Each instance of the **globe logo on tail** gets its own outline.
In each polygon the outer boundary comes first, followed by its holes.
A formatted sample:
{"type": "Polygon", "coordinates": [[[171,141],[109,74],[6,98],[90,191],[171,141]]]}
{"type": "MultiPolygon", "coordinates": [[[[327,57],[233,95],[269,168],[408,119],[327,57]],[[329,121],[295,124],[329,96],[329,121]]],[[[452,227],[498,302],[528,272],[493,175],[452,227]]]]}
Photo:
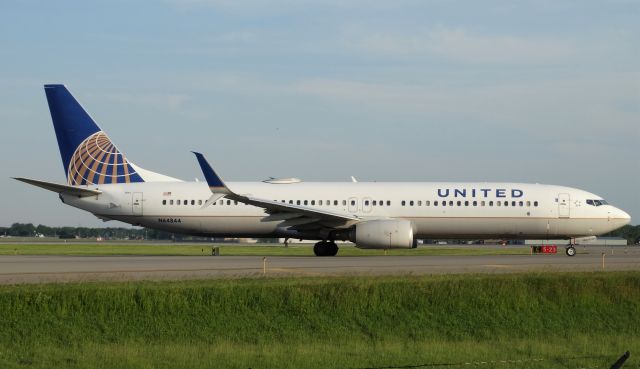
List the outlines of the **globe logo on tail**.
{"type": "Polygon", "coordinates": [[[124,156],[119,151],[104,132],[99,131],[86,138],[76,149],[70,160],[68,167],[68,185],[87,185],[102,184],[121,183],[142,182],[141,178],[124,156]]]}

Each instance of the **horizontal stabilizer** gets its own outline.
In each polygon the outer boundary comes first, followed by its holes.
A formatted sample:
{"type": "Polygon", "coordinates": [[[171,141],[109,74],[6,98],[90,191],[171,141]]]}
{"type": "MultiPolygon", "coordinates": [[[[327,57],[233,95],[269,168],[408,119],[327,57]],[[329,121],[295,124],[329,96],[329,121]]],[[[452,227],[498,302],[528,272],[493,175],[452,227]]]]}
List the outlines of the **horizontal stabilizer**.
{"type": "Polygon", "coordinates": [[[13,179],[32,185],[46,189],[57,193],[61,193],[73,195],[80,197],[85,197],[96,196],[102,193],[102,191],[76,187],[43,181],[19,177],[13,177],[13,179]]]}

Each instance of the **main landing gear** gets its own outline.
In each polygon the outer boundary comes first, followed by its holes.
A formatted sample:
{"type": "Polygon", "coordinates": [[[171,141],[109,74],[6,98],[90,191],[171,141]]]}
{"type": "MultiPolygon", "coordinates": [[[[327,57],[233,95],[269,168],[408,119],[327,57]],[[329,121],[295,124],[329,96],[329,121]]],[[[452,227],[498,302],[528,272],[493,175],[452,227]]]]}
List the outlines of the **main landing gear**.
{"type": "Polygon", "coordinates": [[[322,241],[315,244],[313,250],[315,255],[318,256],[334,256],[336,255],[338,251],[338,247],[335,242],[331,241],[322,241]]]}

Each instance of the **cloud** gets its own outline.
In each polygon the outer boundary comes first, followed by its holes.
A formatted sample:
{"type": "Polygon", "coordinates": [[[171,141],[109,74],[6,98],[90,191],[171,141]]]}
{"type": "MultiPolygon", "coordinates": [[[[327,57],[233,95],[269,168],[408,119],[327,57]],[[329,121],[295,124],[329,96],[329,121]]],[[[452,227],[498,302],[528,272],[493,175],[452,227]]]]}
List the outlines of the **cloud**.
{"type": "Polygon", "coordinates": [[[255,32],[245,30],[243,31],[234,31],[221,34],[218,38],[220,41],[228,43],[248,43],[253,42],[257,40],[257,36],[255,32]]]}
{"type": "Polygon", "coordinates": [[[350,46],[362,51],[384,56],[399,57],[437,57],[460,63],[507,63],[530,64],[548,63],[556,64],[574,57],[577,53],[576,47],[569,42],[558,40],[530,39],[508,35],[486,35],[472,34],[461,28],[439,28],[414,30],[411,34],[399,34],[391,32],[375,32],[369,33],[362,29],[352,29],[347,31],[347,42],[350,46]]]}
{"type": "Polygon", "coordinates": [[[326,79],[314,79],[302,81],[290,87],[294,92],[349,105],[367,111],[382,111],[424,116],[425,120],[438,119],[465,121],[469,124],[489,124],[499,127],[517,128],[537,136],[547,135],[551,132],[579,137],[611,136],[612,132],[640,139],[640,132],[637,128],[637,110],[628,108],[637,94],[637,83],[640,79],[639,74],[628,74],[535,81],[517,82],[487,85],[441,86],[392,84],[326,79]]]}
{"type": "Polygon", "coordinates": [[[170,93],[133,93],[119,92],[117,93],[113,93],[105,94],[104,97],[110,100],[122,103],[150,106],[154,108],[172,111],[176,111],[182,108],[185,103],[190,100],[189,96],[184,94],[170,93]]]}

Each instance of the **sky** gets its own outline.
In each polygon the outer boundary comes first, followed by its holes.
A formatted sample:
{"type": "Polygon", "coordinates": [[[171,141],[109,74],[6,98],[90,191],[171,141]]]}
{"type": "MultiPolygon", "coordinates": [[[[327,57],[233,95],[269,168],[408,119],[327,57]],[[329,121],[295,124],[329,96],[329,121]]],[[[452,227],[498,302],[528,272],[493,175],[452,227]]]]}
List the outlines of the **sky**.
{"type": "Polygon", "coordinates": [[[65,83],[127,158],[142,167],[188,181],[202,175],[190,150],[202,151],[226,181],[258,181],[270,177],[298,177],[308,181],[348,181],[353,174],[361,181],[505,181],[567,185],[596,193],[632,215],[632,224],[640,224],[640,0],[570,1],[320,0],[309,0],[24,1],[0,1],[0,125],[0,163],[5,174],[0,183],[3,199],[0,208],[0,227],[19,222],[62,226],[122,226],[116,222],[103,223],[88,213],[62,205],[56,195],[8,178],[22,176],[64,183],[65,177],[42,86],[46,83],[65,83]]]}

